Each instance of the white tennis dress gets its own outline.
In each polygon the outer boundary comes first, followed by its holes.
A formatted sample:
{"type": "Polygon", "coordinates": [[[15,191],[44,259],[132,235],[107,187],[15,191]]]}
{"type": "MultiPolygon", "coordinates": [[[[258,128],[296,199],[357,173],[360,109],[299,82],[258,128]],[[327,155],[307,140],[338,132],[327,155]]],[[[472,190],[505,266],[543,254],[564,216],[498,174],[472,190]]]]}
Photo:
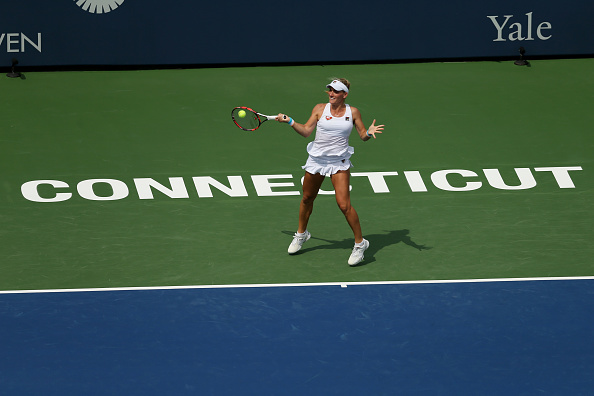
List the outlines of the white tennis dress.
{"type": "Polygon", "coordinates": [[[353,166],[350,159],[355,149],[347,144],[354,124],[350,106],[346,103],[346,109],[345,114],[341,117],[335,117],[331,114],[329,102],[325,107],[322,115],[317,124],[315,140],[309,143],[307,147],[307,151],[309,155],[307,162],[302,168],[309,173],[314,174],[318,173],[325,176],[329,176],[341,170],[346,170],[353,166]]]}

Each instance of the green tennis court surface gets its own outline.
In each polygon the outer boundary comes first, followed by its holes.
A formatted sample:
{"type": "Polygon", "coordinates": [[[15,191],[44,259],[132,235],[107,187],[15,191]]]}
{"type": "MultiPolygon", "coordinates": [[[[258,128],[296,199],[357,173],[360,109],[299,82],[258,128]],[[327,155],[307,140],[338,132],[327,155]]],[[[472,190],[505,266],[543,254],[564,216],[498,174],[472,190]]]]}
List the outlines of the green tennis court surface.
{"type": "Polygon", "coordinates": [[[0,194],[1,290],[139,286],[502,278],[594,275],[592,259],[592,183],[594,60],[533,61],[531,67],[518,67],[509,62],[448,63],[385,65],[274,67],[105,72],[26,73],[26,79],[1,79],[0,86],[3,95],[0,194]],[[355,149],[351,199],[360,216],[365,237],[372,243],[363,266],[352,268],[346,264],[353,242],[352,233],[330,194],[318,197],[309,228],[313,236],[300,254],[291,257],[285,252],[297,227],[298,194],[307,141],[283,124],[268,122],[256,132],[242,132],[229,119],[232,107],[245,105],[267,114],[283,112],[304,123],[316,103],[325,102],[324,84],[334,76],[348,78],[353,85],[347,102],[361,109],[366,126],[374,119],[387,126],[380,139],[363,143],[352,135],[351,142],[355,149]]]}

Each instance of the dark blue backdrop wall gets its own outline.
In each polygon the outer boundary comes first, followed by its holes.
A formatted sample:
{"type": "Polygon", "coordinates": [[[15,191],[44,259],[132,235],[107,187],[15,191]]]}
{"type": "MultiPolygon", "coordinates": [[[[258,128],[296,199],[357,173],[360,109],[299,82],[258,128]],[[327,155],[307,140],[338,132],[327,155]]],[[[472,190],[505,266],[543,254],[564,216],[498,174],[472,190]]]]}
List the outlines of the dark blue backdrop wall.
{"type": "Polygon", "coordinates": [[[8,2],[0,14],[0,62],[9,65],[12,58],[17,58],[22,65],[36,66],[131,65],[194,65],[250,63],[296,63],[454,58],[461,59],[516,56],[520,46],[526,47],[528,56],[566,56],[594,54],[594,7],[591,0],[455,0],[451,1],[433,0],[346,0],[339,2],[324,0],[309,0],[282,2],[275,0],[262,0],[253,2],[204,0],[30,0],[8,2]]]}

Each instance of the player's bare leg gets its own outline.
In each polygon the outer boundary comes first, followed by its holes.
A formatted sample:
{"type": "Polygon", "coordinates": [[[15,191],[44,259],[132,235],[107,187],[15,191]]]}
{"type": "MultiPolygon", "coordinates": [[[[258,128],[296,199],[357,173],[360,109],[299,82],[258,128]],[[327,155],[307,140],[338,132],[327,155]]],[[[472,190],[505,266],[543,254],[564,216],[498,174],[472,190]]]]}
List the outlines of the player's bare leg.
{"type": "Polygon", "coordinates": [[[313,205],[323,181],[325,177],[319,174],[311,174],[306,171],[303,184],[303,194],[300,206],[298,231],[294,235],[293,239],[288,249],[289,254],[294,254],[298,252],[306,241],[310,239],[311,235],[307,230],[307,226],[312,212],[313,212],[313,205]]]}
{"type": "Polygon", "coordinates": [[[302,233],[306,231],[310,216],[313,211],[314,202],[319,192],[319,190],[325,178],[325,176],[318,174],[311,174],[306,171],[303,184],[303,196],[300,204],[299,217],[298,233],[302,233]]]}
{"type": "Polygon", "coordinates": [[[356,210],[352,207],[350,199],[350,170],[340,171],[333,175],[332,176],[332,180],[335,190],[337,204],[345,216],[346,219],[353,232],[355,239],[355,244],[348,261],[349,266],[354,266],[362,262],[364,258],[364,253],[369,247],[369,241],[363,238],[359,218],[356,210]]]}
{"type": "Polygon", "coordinates": [[[355,239],[355,243],[359,243],[362,242],[363,238],[362,232],[358,215],[355,209],[352,207],[350,197],[350,170],[340,171],[334,174],[331,178],[335,191],[336,200],[339,207],[346,219],[353,232],[355,239]]]}

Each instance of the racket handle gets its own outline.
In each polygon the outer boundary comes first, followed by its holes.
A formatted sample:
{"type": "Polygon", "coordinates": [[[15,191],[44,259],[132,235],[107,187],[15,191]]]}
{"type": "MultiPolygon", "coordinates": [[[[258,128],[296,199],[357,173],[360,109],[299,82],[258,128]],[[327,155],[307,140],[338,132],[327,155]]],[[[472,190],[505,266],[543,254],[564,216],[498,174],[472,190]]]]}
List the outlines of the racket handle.
{"type": "MultiPolygon", "coordinates": [[[[276,120],[276,117],[278,116],[270,116],[266,115],[264,116],[268,119],[266,120],[276,120]]],[[[288,118],[285,114],[283,117],[283,120],[287,120],[288,118]]]]}

